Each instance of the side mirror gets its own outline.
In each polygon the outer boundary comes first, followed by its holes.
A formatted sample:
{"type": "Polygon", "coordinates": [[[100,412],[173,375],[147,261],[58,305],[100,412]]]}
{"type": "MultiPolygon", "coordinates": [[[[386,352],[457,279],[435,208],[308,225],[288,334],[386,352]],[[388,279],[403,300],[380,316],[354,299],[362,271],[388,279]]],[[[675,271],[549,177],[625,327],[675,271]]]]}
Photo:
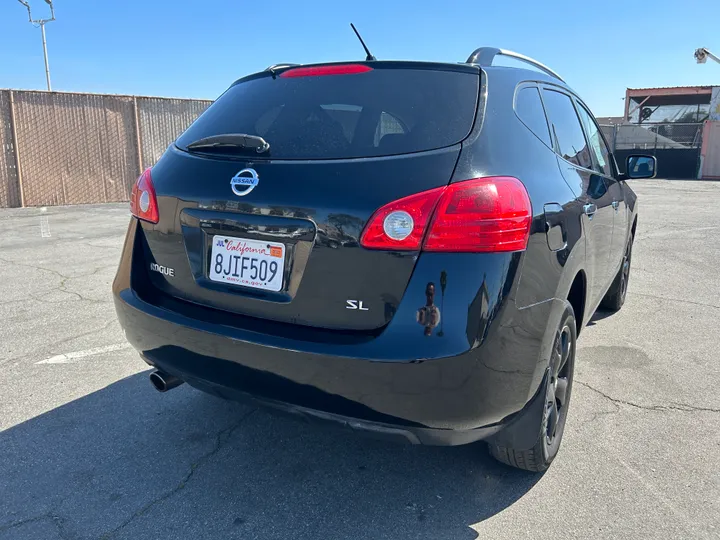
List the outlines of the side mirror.
{"type": "Polygon", "coordinates": [[[657,161],[654,156],[640,155],[631,155],[627,157],[626,166],[626,176],[630,179],[638,179],[651,178],[655,177],[657,166],[657,161]]]}

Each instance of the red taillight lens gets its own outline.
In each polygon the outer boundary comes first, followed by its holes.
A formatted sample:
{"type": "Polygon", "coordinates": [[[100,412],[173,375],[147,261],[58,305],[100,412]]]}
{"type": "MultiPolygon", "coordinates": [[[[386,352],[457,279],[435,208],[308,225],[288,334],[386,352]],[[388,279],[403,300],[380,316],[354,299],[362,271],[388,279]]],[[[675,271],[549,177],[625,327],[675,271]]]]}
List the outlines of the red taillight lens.
{"type": "Polygon", "coordinates": [[[366,65],[358,64],[346,64],[342,65],[334,65],[310,67],[301,67],[288,69],[280,74],[279,77],[284,78],[289,78],[313,76],[340,75],[364,73],[371,71],[373,68],[366,65]]]}
{"type": "Polygon", "coordinates": [[[428,233],[423,244],[423,251],[460,252],[503,252],[524,250],[527,246],[532,216],[532,209],[528,194],[524,186],[518,179],[511,177],[489,177],[455,183],[448,186],[436,208],[428,233]]]}
{"type": "Polygon", "coordinates": [[[531,204],[525,187],[518,179],[511,177],[490,177],[462,181],[407,197],[387,204],[374,213],[363,231],[360,242],[363,247],[374,249],[401,250],[418,250],[440,252],[502,252],[524,250],[527,244],[532,216],[531,204]]]}
{"type": "Polygon", "coordinates": [[[368,222],[361,236],[360,244],[364,247],[374,249],[401,250],[419,250],[425,231],[433,210],[446,187],[441,187],[406,197],[385,205],[375,212],[368,222]]]}
{"type": "Polygon", "coordinates": [[[138,218],[153,223],[158,223],[159,219],[159,215],[156,195],[151,176],[151,169],[147,168],[140,176],[132,189],[130,204],[131,213],[138,218]]]}

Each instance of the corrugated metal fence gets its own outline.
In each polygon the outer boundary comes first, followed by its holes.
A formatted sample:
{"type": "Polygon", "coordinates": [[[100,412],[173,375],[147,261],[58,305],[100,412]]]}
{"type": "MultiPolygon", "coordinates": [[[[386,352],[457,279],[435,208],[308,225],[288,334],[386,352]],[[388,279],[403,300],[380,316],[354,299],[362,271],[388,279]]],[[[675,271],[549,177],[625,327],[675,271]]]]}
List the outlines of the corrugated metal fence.
{"type": "Polygon", "coordinates": [[[36,206],[126,201],[141,170],[152,165],[183,130],[208,107],[212,101],[31,91],[0,90],[0,207],[36,206]]]}
{"type": "MultiPolygon", "coordinates": [[[[144,97],[32,91],[0,90],[0,207],[37,206],[127,201],[133,185],[141,170],[155,163],[166,149],[187,126],[209,106],[212,101],[144,97]]],[[[659,158],[659,175],[667,177],[696,177],[700,155],[702,124],[665,124],[641,125],[625,124],[602,127],[621,167],[626,153],[641,150],[651,152],[659,158]]]]}
{"type": "Polygon", "coordinates": [[[15,207],[20,206],[21,199],[18,184],[17,169],[13,131],[13,124],[11,116],[12,108],[10,102],[12,95],[7,91],[0,91],[0,207],[15,207]]]}

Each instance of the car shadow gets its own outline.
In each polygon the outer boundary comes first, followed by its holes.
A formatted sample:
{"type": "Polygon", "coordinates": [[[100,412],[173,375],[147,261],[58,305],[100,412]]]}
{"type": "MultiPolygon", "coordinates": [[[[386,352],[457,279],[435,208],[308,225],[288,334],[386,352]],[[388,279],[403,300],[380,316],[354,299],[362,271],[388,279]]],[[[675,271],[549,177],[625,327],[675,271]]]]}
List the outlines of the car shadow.
{"type": "Polygon", "coordinates": [[[606,311],[598,309],[593,315],[586,326],[594,326],[597,322],[612,316],[617,312],[610,311],[606,311]]]}
{"type": "Polygon", "coordinates": [[[517,471],[494,462],[481,444],[447,448],[405,446],[366,438],[339,429],[311,426],[238,403],[223,401],[184,386],[163,395],[152,390],[145,371],[17,425],[0,433],[0,538],[222,538],[328,538],[457,539],[478,537],[472,526],[502,511],[528,492],[542,476],[517,471]]]}

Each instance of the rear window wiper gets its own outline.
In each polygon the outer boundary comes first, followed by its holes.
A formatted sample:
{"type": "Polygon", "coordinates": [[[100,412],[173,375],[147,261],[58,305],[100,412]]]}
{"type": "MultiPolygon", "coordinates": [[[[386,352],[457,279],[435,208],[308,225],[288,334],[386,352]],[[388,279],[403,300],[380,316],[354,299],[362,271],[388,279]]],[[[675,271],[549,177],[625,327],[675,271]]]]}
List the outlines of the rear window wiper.
{"type": "Polygon", "coordinates": [[[247,134],[235,133],[215,135],[200,139],[189,144],[185,147],[189,151],[215,151],[227,153],[243,153],[247,151],[252,151],[258,154],[266,153],[270,148],[270,144],[261,137],[247,134]]]}

